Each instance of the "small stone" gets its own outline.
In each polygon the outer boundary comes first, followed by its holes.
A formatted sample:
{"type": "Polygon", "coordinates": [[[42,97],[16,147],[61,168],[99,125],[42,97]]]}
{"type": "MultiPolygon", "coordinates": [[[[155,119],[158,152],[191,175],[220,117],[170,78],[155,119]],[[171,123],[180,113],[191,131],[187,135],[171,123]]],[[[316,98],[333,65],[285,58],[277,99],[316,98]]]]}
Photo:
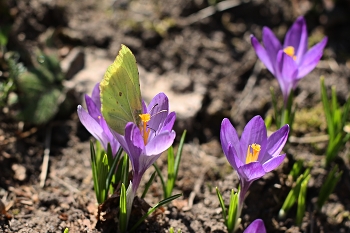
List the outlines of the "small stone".
{"type": "Polygon", "coordinates": [[[26,179],[26,169],[23,165],[17,164],[13,164],[12,166],[12,170],[15,172],[14,177],[16,179],[20,181],[22,181],[26,179]]]}

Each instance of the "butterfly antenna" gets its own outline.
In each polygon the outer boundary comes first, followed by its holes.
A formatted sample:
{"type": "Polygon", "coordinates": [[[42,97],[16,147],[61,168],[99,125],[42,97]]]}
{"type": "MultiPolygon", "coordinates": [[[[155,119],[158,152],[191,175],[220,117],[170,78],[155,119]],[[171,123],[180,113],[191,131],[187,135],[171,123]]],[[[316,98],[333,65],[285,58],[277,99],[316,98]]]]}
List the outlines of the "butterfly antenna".
{"type": "Polygon", "coordinates": [[[151,118],[155,116],[160,113],[169,111],[167,110],[162,110],[158,112],[151,116],[151,118]]]}

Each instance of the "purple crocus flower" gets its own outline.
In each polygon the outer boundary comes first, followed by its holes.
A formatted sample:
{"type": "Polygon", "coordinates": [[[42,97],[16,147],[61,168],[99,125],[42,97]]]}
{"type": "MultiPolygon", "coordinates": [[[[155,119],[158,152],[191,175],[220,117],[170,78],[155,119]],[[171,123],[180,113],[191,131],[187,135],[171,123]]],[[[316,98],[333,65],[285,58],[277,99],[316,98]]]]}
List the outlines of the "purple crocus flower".
{"type": "Polygon", "coordinates": [[[283,47],[271,30],[267,27],[263,27],[262,38],[264,47],[260,45],[257,39],[252,35],[251,38],[251,42],[259,59],[264,63],[267,68],[277,79],[280,85],[284,99],[284,103],[286,104],[290,93],[292,89],[295,89],[298,81],[312,71],[317,65],[323,54],[323,49],[325,48],[327,41],[327,36],[320,42],[308,50],[308,34],[305,20],[303,16],[299,16],[287,33],[285,39],[283,47]]]}
{"type": "Polygon", "coordinates": [[[124,136],[114,132],[113,133],[123,148],[129,156],[131,161],[134,174],[133,173],[132,188],[133,194],[135,195],[141,179],[145,171],[160,157],[161,153],[168,149],[172,145],[176,135],[175,131],[172,130],[176,116],[175,112],[168,113],[169,111],[169,105],[167,96],[163,93],[160,93],[154,97],[148,106],[143,102],[143,114],[140,114],[143,125],[139,126],[132,122],[127,123],[124,136]]]}
{"type": "Polygon", "coordinates": [[[266,230],[263,220],[259,219],[254,220],[248,227],[247,227],[243,233],[266,233],[266,230]]]}
{"type": "Polygon", "coordinates": [[[239,139],[237,132],[228,119],[223,119],[221,126],[220,137],[223,151],[232,167],[236,170],[239,176],[241,188],[239,198],[239,214],[241,210],[245,195],[253,181],[258,179],[279,166],[285,158],[285,154],[281,155],[280,154],[287,140],[289,130],[289,126],[285,125],[269,137],[267,137],[267,132],[265,124],[263,120],[260,116],[255,116],[248,122],[243,131],[241,138],[239,139]]]}
{"type": "Polygon", "coordinates": [[[101,107],[100,96],[99,83],[97,83],[94,88],[91,97],[85,94],[85,101],[87,106],[88,112],[83,109],[81,105],[78,105],[77,110],[78,115],[81,122],[88,131],[102,144],[103,148],[107,151],[107,147],[109,142],[111,147],[113,156],[116,154],[120,146],[119,142],[115,139],[108,126],[101,113],[101,107]]]}

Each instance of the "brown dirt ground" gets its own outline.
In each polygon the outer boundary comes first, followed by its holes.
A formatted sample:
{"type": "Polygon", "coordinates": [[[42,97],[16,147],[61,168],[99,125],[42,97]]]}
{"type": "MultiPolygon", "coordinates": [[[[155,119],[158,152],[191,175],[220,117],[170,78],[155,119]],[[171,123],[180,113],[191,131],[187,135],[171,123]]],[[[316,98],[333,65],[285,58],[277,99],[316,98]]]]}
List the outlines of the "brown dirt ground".
{"type": "MultiPolygon", "coordinates": [[[[9,48],[17,51],[22,49],[32,51],[37,47],[58,52],[65,48],[104,49],[110,58],[115,58],[121,43],[128,45],[134,53],[139,64],[148,71],[158,74],[180,73],[188,75],[193,83],[199,83],[206,88],[200,110],[187,126],[188,134],[174,193],[183,193],[183,197],[175,201],[140,227],[138,232],[167,232],[171,226],[184,232],[226,232],[215,190],[217,185],[228,202],[230,190],[238,186],[238,178],[223,155],[218,138],[221,120],[225,117],[229,117],[239,132],[254,115],[267,116],[271,111],[269,88],[273,86],[278,91],[277,82],[268,71],[260,66],[249,40],[251,33],[260,38],[262,26],[269,26],[275,31],[280,39],[298,15],[305,14],[312,40],[318,41],[326,34],[330,39],[323,59],[315,70],[299,83],[296,94],[300,112],[297,116],[293,137],[325,135],[325,120],[320,110],[319,75],[325,75],[327,86],[336,85],[339,99],[343,104],[349,92],[350,19],[348,15],[350,4],[346,1],[317,1],[284,1],[280,0],[238,1],[225,1],[227,9],[210,7],[207,1],[200,0],[188,1],[147,1],[143,0],[125,1],[59,1],[31,0],[15,1],[9,0],[3,2],[10,7],[12,16],[9,21],[13,25],[9,48]],[[53,47],[47,48],[41,39],[49,29],[54,29],[53,47]],[[316,116],[315,125],[310,126],[307,120],[316,116]]],[[[22,125],[15,121],[3,110],[0,114],[0,195],[11,218],[1,215],[0,222],[0,232],[62,232],[66,226],[73,232],[101,232],[95,228],[97,207],[93,189],[89,150],[89,134],[81,125],[74,110],[64,117],[57,117],[46,126],[22,125]],[[39,185],[45,138],[49,135],[51,128],[50,164],[44,188],[39,185]]],[[[263,218],[268,232],[350,232],[350,221],[349,217],[350,201],[349,142],[335,162],[344,172],[341,180],[321,212],[315,212],[313,206],[327,171],[321,166],[325,145],[324,141],[311,144],[291,143],[284,149],[288,157],[279,168],[254,183],[246,200],[239,233],[254,219],[263,218]],[[291,210],[286,219],[279,220],[277,214],[290,188],[287,175],[296,159],[305,159],[305,165],[312,165],[312,177],[308,186],[306,213],[300,228],[295,225],[296,208],[291,210]]],[[[159,180],[157,178],[145,200],[151,205],[157,203],[162,196],[159,180]]],[[[182,133],[181,118],[175,125],[178,136],[182,133]]],[[[164,169],[165,155],[157,163],[164,169]]],[[[152,171],[152,167],[142,180],[146,181],[152,171]]]]}

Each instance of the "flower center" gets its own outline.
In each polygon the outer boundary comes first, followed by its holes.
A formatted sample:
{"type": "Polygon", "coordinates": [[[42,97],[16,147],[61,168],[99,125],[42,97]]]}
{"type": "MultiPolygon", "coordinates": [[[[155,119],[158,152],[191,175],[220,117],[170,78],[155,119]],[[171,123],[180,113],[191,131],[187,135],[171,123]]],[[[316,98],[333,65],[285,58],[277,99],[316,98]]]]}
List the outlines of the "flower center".
{"type": "Polygon", "coordinates": [[[249,163],[257,161],[261,148],[262,147],[258,144],[254,144],[256,143],[253,144],[248,146],[247,154],[246,159],[246,164],[250,164],[249,163]]]}
{"type": "Polygon", "coordinates": [[[140,117],[142,122],[142,127],[140,127],[141,133],[143,137],[144,141],[145,146],[147,144],[150,131],[150,129],[147,129],[147,122],[151,119],[151,115],[148,113],[144,114],[139,114],[140,117]]]}
{"type": "Polygon", "coordinates": [[[294,59],[292,60],[296,60],[295,51],[294,47],[293,46],[289,46],[285,48],[284,49],[283,51],[288,55],[294,59]]]}

